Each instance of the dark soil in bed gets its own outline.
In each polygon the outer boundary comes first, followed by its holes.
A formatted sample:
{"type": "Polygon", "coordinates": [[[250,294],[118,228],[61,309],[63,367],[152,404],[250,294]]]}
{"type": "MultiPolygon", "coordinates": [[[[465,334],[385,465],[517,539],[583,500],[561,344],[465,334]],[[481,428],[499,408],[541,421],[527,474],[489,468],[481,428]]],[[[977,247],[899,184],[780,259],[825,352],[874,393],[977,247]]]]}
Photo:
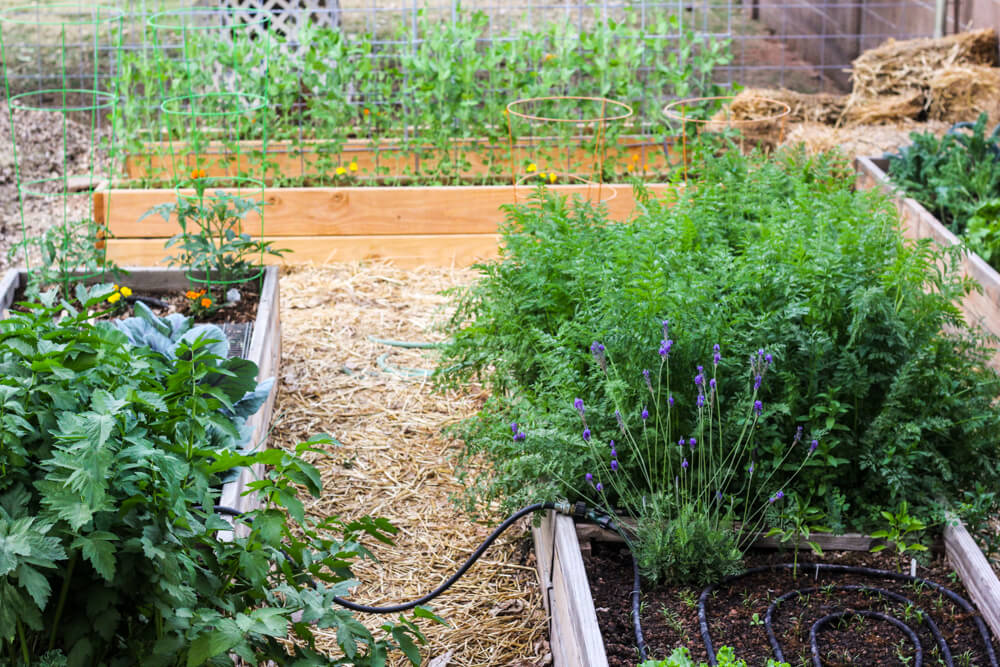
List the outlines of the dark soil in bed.
{"type": "MultiPolygon", "coordinates": [[[[793,593],[777,605],[773,615],[773,629],[786,661],[793,665],[812,665],[810,627],[824,616],[844,614],[817,630],[817,647],[824,667],[847,665],[909,666],[915,663],[915,648],[905,631],[884,618],[849,613],[857,611],[894,617],[912,629],[921,643],[924,665],[944,665],[942,649],[928,628],[927,618],[934,621],[956,665],[990,665],[986,647],[973,617],[945,595],[933,588],[885,578],[820,571],[808,563],[819,562],[895,571],[895,560],[891,555],[860,552],[826,552],[822,558],[800,553],[800,567],[797,578],[788,570],[772,567],[792,560],[790,552],[761,551],[748,553],[746,568],[767,567],[767,571],[743,577],[718,587],[706,602],[706,615],[713,647],[730,646],[752,667],[765,664],[774,654],[764,624],[769,605],[784,594],[793,593]],[[908,602],[895,601],[888,596],[864,590],[845,590],[840,586],[877,587],[907,598],[908,602]]],[[[622,544],[594,542],[591,555],[584,559],[610,666],[633,667],[639,662],[631,621],[632,566],[630,556],[622,544]]],[[[651,657],[664,658],[677,646],[687,646],[696,660],[708,659],[697,620],[700,588],[656,587],[643,583],[641,621],[651,657]]],[[[918,567],[916,576],[942,585],[969,600],[964,588],[941,554],[927,567],[918,567]]],[[[991,640],[994,652],[1000,650],[995,640],[991,640]]]]}

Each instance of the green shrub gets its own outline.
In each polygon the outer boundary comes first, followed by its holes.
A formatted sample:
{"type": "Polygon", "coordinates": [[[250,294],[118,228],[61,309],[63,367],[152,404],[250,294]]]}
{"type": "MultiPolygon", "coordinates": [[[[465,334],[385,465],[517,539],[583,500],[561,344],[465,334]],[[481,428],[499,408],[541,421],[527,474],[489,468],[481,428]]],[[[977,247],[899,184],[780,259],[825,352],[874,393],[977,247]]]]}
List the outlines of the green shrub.
{"type": "MultiPolygon", "coordinates": [[[[542,498],[577,497],[585,474],[601,464],[580,440],[573,399],[583,397],[594,433],[615,431],[614,406],[587,348],[598,339],[620,360],[627,424],[637,425],[645,391],[639,376],[658,346],[660,320],[669,319],[674,338],[685,341],[671,355],[677,406],[690,409],[696,401],[695,368],[711,359],[713,344],[721,344],[720,377],[740,377],[744,363],[761,347],[774,354],[774,366],[760,396],[764,411],[757,430],[755,458],[764,469],[780,460],[798,426],[821,444],[790,489],[808,489],[828,504],[821,508],[833,529],[865,528],[883,507],[908,499],[915,515],[928,516],[936,498],[961,498],[961,489],[998,484],[997,436],[1000,417],[992,406],[1000,381],[984,364],[983,339],[966,326],[955,303],[967,286],[938,265],[955,265],[957,253],[936,250],[928,243],[904,244],[894,211],[877,194],[853,192],[840,161],[785,153],[767,161],[731,153],[706,163],[700,180],[679,194],[674,204],[651,201],[628,225],[611,222],[603,211],[538,192],[533,203],[508,209],[501,260],[482,266],[479,282],[454,294],[457,310],[449,326],[455,338],[444,352],[440,377],[446,383],[479,374],[494,390],[481,412],[456,428],[465,441],[463,462],[485,459],[490,465],[479,474],[462,466],[470,509],[499,497],[508,508],[542,498]],[[515,441],[505,424],[517,421],[527,436],[515,441]]],[[[741,425],[726,407],[747,399],[747,389],[739,382],[718,387],[724,431],[731,436],[741,425]]],[[[695,433],[694,410],[677,410],[676,433],[695,433]]],[[[803,454],[786,461],[787,472],[801,464],[803,454]]]]}
{"type": "MultiPolygon", "coordinates": [[[[350,590],[350,562],[369,553],[358,541],[366,534],[386,541],[394,531],[385,520],[342,521],[334,517],[318,523],[306,518],[297,488],[319,495],[319,472],[296,455],[279,449],[241,455],[247,433],[242,421],[258,409],[271,385],[257,386],[255,364],[238,358],[224,359],[226,346],[215,326],[193,327],[181,316],[160,320],[149,315],[119,323],[89,321],[112,290],[102,287],[76,289],[85,312],[77,312],[50,292],[25,312],[0,321],[0,665],[234,665],[233,655],[252,663],[269,659],[281,664],[343,664],[315,649],[315,629],[333,628],[342,654],[354,664],[383,664],[387,650],[398,646],[418,665],[420,633],[408,618],[385,626],[386,636],[377,639],[332,598],[350,590]],[[237,519],[248,535],[221,542],[217,534],[232,527],[212,509],[219,499],[222,476],[236,466],[269,465],[266,476],[250,484],[263,506],[237,519]]],[[[299,445],[298,453],[334,443],[326,436],[299,445]]]]}

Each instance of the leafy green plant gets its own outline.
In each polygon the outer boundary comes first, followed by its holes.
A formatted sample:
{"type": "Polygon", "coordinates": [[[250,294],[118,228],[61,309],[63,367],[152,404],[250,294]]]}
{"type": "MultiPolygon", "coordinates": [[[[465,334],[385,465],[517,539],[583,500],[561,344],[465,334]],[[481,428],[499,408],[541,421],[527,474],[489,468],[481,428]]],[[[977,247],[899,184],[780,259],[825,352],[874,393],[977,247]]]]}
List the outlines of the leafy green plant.
{"type": "Polygon", "coordinates": [[[793,577],[797,577],[797,564],[800,547],[803,540],[815,554],[822,556],[823,552],[819,544],[814,541],[810,541],[811,533],[816,532],[831,532],[830,527],[820,524],[825,518],[825,513],[820,509],[812,505],[812,495],[803,497],[797,494],[789,494],[789,498],[783,505],[777,517],[772,520],[773,527],[767,533],[768,537],[777,536],[782,544],[792,543],[793,553],[793,577]]]}
{"type": "Polygon", "coordinates": [[[919,542],[920,535],[929,528],[926,523],[916,517],[910,516],[907,501],[902,501],[896,513],[884,510],[879,513],[887,523],[889,528],[876,531],[871,533],[872,537],[885,539],[887,543],[878,544],[870,549],[872,553],[879,552],[891,546],[896,554],[896,564],[898,572],[902,570],[902,562],[904,555],[910,552],[925,552],[929,549],[919,542]]]}
{"type": "MultiPolygon", "coordinates": [[[[64,298],[72,298],[74,286],[78,280],[99,273],[107,273],[116,277],[120,276],[120,269],[105,256],[106,229],[89,219],[69,221],[45,229],[39,237],[26,240],[28,244],[37,246],[40,252],[40,263],[32,266],[28,276],[27,295],[34,297],[51,286],[58,286],[64,298]]],[[[12,257],[22,246],[18,244],[11,247],[7,256],[12,257]]]]}
{"type": "Polygon", "coordinates": [[[175,215],[182,231],[169,239],[165,247],[179,247],[180,253],[167,259],[170,264],[184,267],[190,279],[207,288],[210,294],[200,296],[210,302],[207,306],[202,304],[201,312],[211,312],[225,302],[224,291],[228,288],[259,277],[262,270],[262,259],[265,254],[279,257],[289,251],[274,248],[272,242],[253,237],[241,228],[249,213],[262,215],[261,202],[230,194],[219,189],[214,196],[206,197],[208,183],[203,170],[194,170],[191,183],[195,191],[195,198],[179,195],[177,201],[155,205],[139,219],[158,214],[168,221],[175,215]]]}
{"type": "Polygon", "coordinates": [[[299,490],[320,493],[319,473],[299,455],[334,444],[327,436],[317,436],[289,451],[274,449],[241,454],[241,419],[256,410],[266,389],[256,383],[257,368],[247,360],[222,358],[212,328],[193,327],[183,318],[91,322],[110,292],[107,285],[76,289],[80,312],[52,291],[0,322],[0,658],[10,665],[169,665],[234,664],[237,657],[250,663],[271,660],[279,664],[385,664],[387,651],[399,648],[416,665],[421,634],[411,618],[400,617],[377,637],[332,600],[351,589],[351,561],[371,556],[359,540],[367,536],[387,542],[395,531],[385,520],[368,518],[350,522],[334,517],[318,522],[306,517],[299,490]],[[213,510],[225,474],[237,466],[267,465],[267,474],[250,485],[262,506],[235,519],[241,528],[228,542],[218,535],[234,528],[213,510]],[[323,655],[316,646],[316,631],[328,628],[336,634],[340,655],[323,655]]]}
{"type": "Polygon", "coordinates": [[[958,512],[963,521],[972,527],[973,534],[987,559],[995,561],[1000,557],[1000,533],[991,524],[995,517],[1000,516],[1000,493],[990,489],[981,484],[977,484],[974,489],[965,491],[963,499],[959,507],[958,512]]]}
{"type": "Polygon", "coordinates": [[[931,133],[911,133],[912,144],[901,149],[895,154],[888,155],[890,176],[894,183],[936,215],[952,232],[966,241],[971,249],[993,264],[1000,260],[998,233],[998,202],[1000,190],[1000,125],[987,135],[987,115],[984,111],[975,123],[958,123],[940,139],[931,133]]]}
{"type": "MultiPolygon", "coordinates": [[[[696,663],[691,659],[689,650],[685,647],[680,647],[675,649],[669,657],[663,660],[649,659],[639,665],[639,667],[707,667],[707,663],[702,662],[696,663]]],[[[730,647],[723,645],[716,654],[717,667],[747,667],[746,661],[735,657],[735,651],[730,647]]],[[[765,667],[789,667],[788,663],[776,661],[769,657],[765,667]]]]}
{"type": "MultiPolygon", "coordinates": [[[[959,251],[938,249],[927,242],[903,243],[895,211],[874,193],[855,192],[843,175],[843,163],[835,158],[782,151],[769,160],[727,153],[705,163],[700,179],[668,204],[650,199],[627,225],[611,221],[600,208],[539,192],[531,203],[507,209],[500,260],[482,265],[477,283],[454,292],[455,316],[445,325],[452,340],[443,350],[438,380],[445,385],[477,377],[494,390],[479,414],[454,428],[464,442],[464,461],[488,462],[488,467],[462,468],[469,509],[497,499],[507,507],[558,497],[581,499],[573,481],[605,464],[580,445],[577,414],[567,408],[577,396],[587,404],[590,429],[607,434],[617,429],[614,401],[586,349],[596,337],[615,352],[620,376],[630,381],[620,388],[622,405],[643,406],[649,392],[639,380],[649,350],[656,349],[658,324],[667,313],[676,336],[688,342],[672,352],[671,365],[689,370],[710,357],[714,340],[727,343],[718,373],[731,378],[760,346],[770,350],[775,360],[759,399],[764,411],[755,436],[760,473],[784,457],[789,435],[803,425],[820,444],[786,493],[813,493],[824,513],[844,529],[867,530],[878,511],[909,497],[913,514],[927,520],[939,511],[932,498],[960,498],[962,489],[1000,484],[996,437],[1000,416],[993,406],[1000,379],[985,363],[986,340],[965,323],[955,303],[970,285],[952,273],[959,251]],[[532,424],[528,439],[515,442],[504,425],[514,421],[532,424]]],[[[689,381],[670,385],[677,404],[675,433],[696,434],[697,387],[689,381]]],[[[725,383],[718,388],[720,405],[731,406],[747,398],[743,383],[725,383]]],[[[720,423],[724,436],[734,442],[742,425],[728,408],[720,423]]]]}

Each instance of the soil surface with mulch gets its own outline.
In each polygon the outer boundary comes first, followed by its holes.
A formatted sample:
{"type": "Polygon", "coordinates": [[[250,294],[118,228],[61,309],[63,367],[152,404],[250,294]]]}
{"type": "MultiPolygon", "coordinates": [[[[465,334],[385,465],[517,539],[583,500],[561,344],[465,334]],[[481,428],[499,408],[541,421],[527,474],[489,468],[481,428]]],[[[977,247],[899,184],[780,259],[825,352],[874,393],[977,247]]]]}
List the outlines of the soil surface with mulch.
{"type": "MultiPolygon", "coordinates": [[[[896,563],[892,556],[862,552],[826,552],[822,558],[801,554],[798,576],[773,565],[792,562],[791,552],[755,551],[747,554],[746,568],[766,567],[765,571],[739,578],[716,588],[706,601],[706,616],[714,650],[728,645],[752,667],[763,664],[775,655],[764,623],[770,605],[779,597],[791,593],[773,611],[773,630],[786,661],[793,665],[812,665],[810,630],[823,616],[839,615],[817,629],[817,647],[823,666],[859,665],[902,666],[915,664],[915,648],[905,632],[883,616],[895,617],[915,632],[922,647],[924,664],[943,664],[941,647],[932,634],[925,619],[934,621],[956,665],[990,665],[986,647],[973,616],[935,588],[881,577],[827,572],[809,565],[818,562],[895,571],[896,563]],[[846,590],[840,587],[877,587],[908,599],[907,603],[869,590],[846,590]]],[[[584,560],[610,667],[634,667],[638,661],[631,619],[632,562],[627,550],[621,543],[593,542],[591,555],[584,560]]],[[[665,658],[677,646],[687,646],[696,660],[708,659],[698,623],[699,588],[662,586],[655,588],[648,584],[643,587],[641,621],[650,657],[665,658]]],[[[942,585],[968,600],[968,594],[943,556],[934,558],[929,567],[917,567],[918,578],[942,585]]],[[[992,642],[994,652],[1000,652],[995,638],[992,642]]]]}

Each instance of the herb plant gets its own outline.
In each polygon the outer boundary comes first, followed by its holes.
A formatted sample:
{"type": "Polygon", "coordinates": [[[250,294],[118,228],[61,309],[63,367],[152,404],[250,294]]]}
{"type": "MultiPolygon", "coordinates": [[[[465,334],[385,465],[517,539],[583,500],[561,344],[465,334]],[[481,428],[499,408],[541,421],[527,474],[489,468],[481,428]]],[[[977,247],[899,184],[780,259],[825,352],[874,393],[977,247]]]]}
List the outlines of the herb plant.
{"type": "Polygon", "coordinates": [[[888,528],[870,533],[874,538],[883,538],[888,542],[872,547],[871,552],[879,552],[891,546],[896,554],[896,562],[897,570],[902,571],[902,560],[907,552],[926,552],[928,548],[919,542],[919,537],[928,528],[927,524],[915,517],[910,516],[907,502],[903,501],[896,512],[892,512],[883,510],[880,514],[887,524],[888,528]]]}
{"type": "MultiPolygon", "coordinates": [[[[464,467],[469,508],[499,498],[508,508],[544,498],[579,497],[565,480],[576,481],[603,464],[580,447],[576,415],[566,407],[578,396],[587,404],[590,429],[604,434],[615,431],[614,402],[586,350],[596,337],[617,354],[623,405],[642,406],[647,389],[639,382],[648,350],[656,349],[658,321],[668,313],[675,336],[689,343],[672,351],[671,365],[688,370],[710,358],[715,340],[727,347],[718,372],[730,378],[762,346],[775,358],[761,393],[763,412],[755,437],[760,473],[781,463],[790,434],[802,426],[820,443],[786,493],[814,493],[820,510],[844,529],[870,529],[882,509],[909,498],[912,515],[928,521],[939,510],[932,498],[960,498],[962,489],[1000,484],[997,443],[1000,416],[993,406],[1000,380],[985,363],[983,336],[965,323],[955,303],[968,285],[947,270],[957,262],[957,252],[902,241],[895,211],[874,193],[854,192],[838,159],[784,151],[767,160],[730,153],[706,161],[699,180],[668,203],[650,200],[629,224],[613,223],[600,208],[539,192],[533,202],[508,209],[500,260],[479,266],[481,277],[474,285],[453,293],[456,311],[448,326],[453,341],[443,349],[439,381],[455,383],[476,375],[494,390],[479,414],[455,427],[465,444],[464,461],[484,460],[489,464],[481,474],[464,467]],[[503,423],[528,422],[537,436],[514,442],[503,423]]],[[[677,409],[676,433],[695,433],[697,388],[688,381],[671,385],[677,409]]],[[[721,404],[736,405],[744,389],[728,383],[718,389],[721,404]]],[[[721,418],[723,436],[735,442],[742,424],[734,416],[721,418]]]]}
{"type": "MultiPolygon", "coordinates": [[[[675,648],[670,656],[663,660],[649,659],[639,665],[639,667],[707,667],[706,662],[695,663],[690,656],[690,651],[685,647],[675,648]]],[[[727,646],[722,646],[716,654],[716,664],[720,667],[747,667],[746,661],[737,658],[733,649],[727,646]]],[[[769,657],[765,667],[789,667],[788,663],[782,662],[780,663],[769,657]]]]}
{"type": "Polygon", "coordinates": [[[256,385],[257,366],[242,359],[223,359],[211,328],[193,327],[182,317],[93,322],[89,319],[107,303],[108,287],[76,288],[81,312],[51,291],[0,323],[0,662],[12,665],[169,665],[234,664],[237,657],[252,664],[270,660],[278,664],[385,664],[387,651],[398,648],[416,665],[421,634],[410,618],[401,617],[376,637],[331,599],[352,587],[350,562],[369,555],[359,540],[367,535],[385,541],[395,530],[382,519],[315,521],[306,517],[298,489],[319,494],[319,474],[298,455],[333,444],[328,437],[315,437],[292,452],[279,450],[240,453],[242,419],[256,411],[269,388],[256,385]],[[250,485],[262,506],[234,520],[247,528],[227,542],[218,536],[233,527],[213,510],[226,471],[255,464],[269,466],[265,476],[250,485]],[[340,655],[326,656],[316,648],[316,629],[335,631],[340,655]]]}

